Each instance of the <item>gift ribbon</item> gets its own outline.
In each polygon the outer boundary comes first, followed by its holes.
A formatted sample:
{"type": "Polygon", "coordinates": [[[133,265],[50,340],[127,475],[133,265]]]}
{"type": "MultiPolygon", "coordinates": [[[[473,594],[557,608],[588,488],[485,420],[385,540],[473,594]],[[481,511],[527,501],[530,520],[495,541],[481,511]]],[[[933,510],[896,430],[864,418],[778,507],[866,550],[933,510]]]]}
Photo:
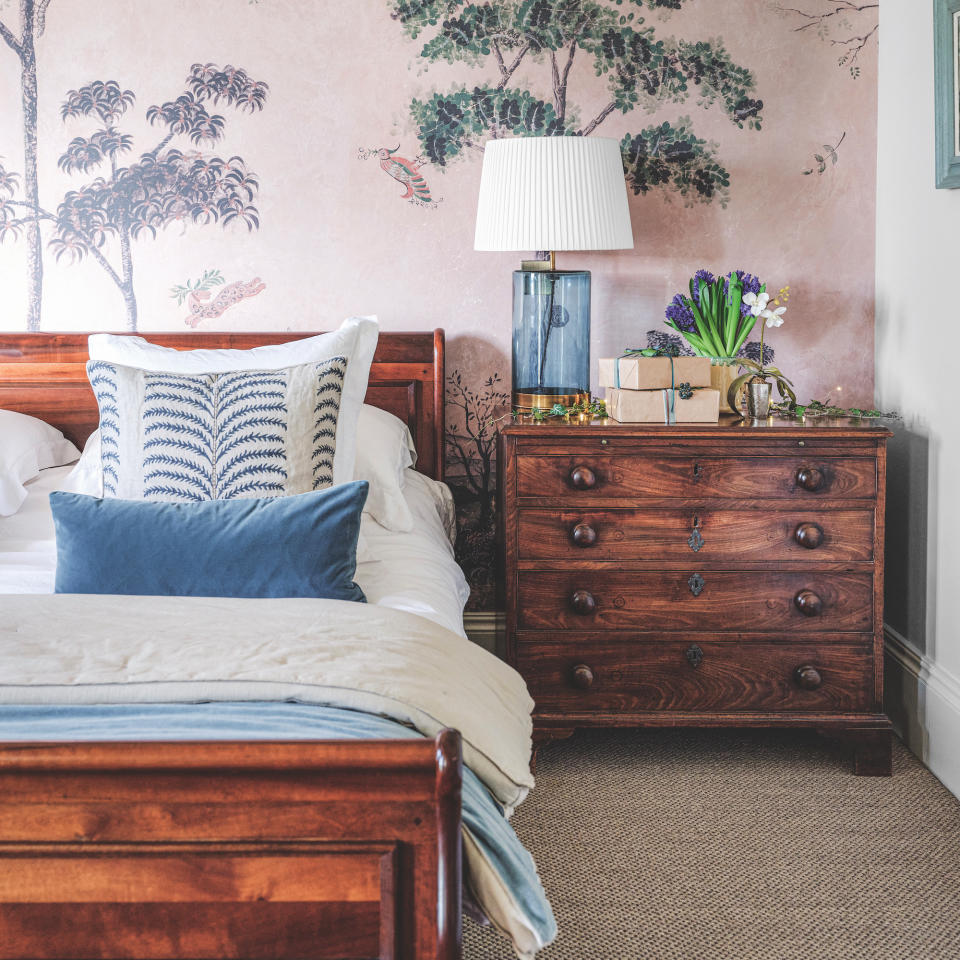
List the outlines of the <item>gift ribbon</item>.
{"type": "Polygon", "coordinates": [[[671,388],[662,390],[664,401],[664,424],[676,424],[675,394],[675,390],[671,388]]]}
{"type": "MultiPolygon", "coordinates": [[[[624,353],[617,358],[615,362],[615,389],[621,389],[620,368],[620,360],[635,356],[642,355],[642,349],[636,348],[627,348],[625,353],[624,353]]],[[[671,359],[671,370],[672,368],[672,357],[671,359]]]]}
{"type": "MultiPolygon", "coordinates": [[[[662,391],[664,404],[664,424],[676,424],[676,391],[674,357],[668,354],[666,356],[670,363],[671,375],[671,387],[662,391]]],[[[640,355],[644,352],[640,349],[628,349],[615,360],[615,389],[621,389],[620,360],[640,355]]]]}

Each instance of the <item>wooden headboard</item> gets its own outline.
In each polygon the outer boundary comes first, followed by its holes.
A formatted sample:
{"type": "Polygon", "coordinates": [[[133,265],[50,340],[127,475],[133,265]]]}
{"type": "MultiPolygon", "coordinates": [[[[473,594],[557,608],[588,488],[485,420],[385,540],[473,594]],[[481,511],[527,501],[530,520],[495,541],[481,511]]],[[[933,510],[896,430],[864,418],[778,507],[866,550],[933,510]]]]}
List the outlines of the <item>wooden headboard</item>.
{"type": "MultiPolygon", "coordinates": [[[[98,407],[86,376],[88,333],[0,333],[0,408],[29,414],[49,422],[80,447],[98,425],[98,407]]],[[[442,481],[444,469],[444,331],[438,328],[431,333],[381,333],[371,369],[366,401],[395,415],[408,424],[414,436],[418,453],[417,470],[442,481]]],[[[145,338],[156,344],[179,349],[210,348],[248,349],[257,346],[287,342],[315,335],[310,332],[282,333],[214,333],[146,334],[145,338]]]]}

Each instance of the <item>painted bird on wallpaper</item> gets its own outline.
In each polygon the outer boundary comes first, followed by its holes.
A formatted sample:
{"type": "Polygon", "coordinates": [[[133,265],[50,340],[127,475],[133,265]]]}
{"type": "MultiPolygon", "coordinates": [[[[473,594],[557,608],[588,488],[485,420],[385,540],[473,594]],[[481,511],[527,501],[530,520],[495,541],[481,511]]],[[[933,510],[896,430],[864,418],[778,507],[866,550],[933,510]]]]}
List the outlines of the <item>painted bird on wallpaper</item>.
{"type": "Polygon", "coordinates": [[[418,157],[414,160],[409,160],[395,155],[400,147],[399,143],[395,148],[391,149],[383,147],[369,152],[368,156],[373,155],[379,159],[381,169],[407,189],[400,199],[412,200],[423,204],[436,202],[432,198],[430,190],[421,172],[422,159],[418,157]]]}
{"type": "Polygon", "coordinates": [[[191,315],[183,321],[189,326],[196,327],[202,320],[219,318],[226,310],[245,299],[255,296],[265,289],[265,285],[258,276],[249,282],[239,281],[224,286],[211,301],[211,291],[207,289],[195,289],[186,296],[191,315]]]}

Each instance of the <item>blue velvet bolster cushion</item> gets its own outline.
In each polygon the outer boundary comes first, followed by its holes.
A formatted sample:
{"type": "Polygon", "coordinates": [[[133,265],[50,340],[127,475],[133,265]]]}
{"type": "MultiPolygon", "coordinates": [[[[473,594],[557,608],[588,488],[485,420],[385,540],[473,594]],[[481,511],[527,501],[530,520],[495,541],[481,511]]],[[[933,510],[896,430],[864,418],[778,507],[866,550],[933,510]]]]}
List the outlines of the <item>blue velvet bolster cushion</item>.
{"type": "Polygon", "coordinates": [[[361,515],[368,491],[367,481],[355,481],[323,490],[284,497],[201,501],[194,503],[135,501],[57,492],[50,495],[57,545],[56,593],[68,593],[267,598],[310,597],[365,602],[365,596],[354,580],[361,515]]]}

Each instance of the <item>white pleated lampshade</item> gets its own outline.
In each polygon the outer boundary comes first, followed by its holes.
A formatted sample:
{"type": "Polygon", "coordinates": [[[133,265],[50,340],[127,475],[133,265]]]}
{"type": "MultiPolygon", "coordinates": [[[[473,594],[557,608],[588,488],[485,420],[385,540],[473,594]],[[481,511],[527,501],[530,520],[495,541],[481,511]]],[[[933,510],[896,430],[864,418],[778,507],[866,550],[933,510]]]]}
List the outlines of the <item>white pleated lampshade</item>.
{"type": "Polygon", "coordinates": [[[556,136],[488,140],[485,147],[475,233],[475,249],[487,251],[565,251],[626,249],[634,246],[619,142],[611,138],[556,136]]]}

